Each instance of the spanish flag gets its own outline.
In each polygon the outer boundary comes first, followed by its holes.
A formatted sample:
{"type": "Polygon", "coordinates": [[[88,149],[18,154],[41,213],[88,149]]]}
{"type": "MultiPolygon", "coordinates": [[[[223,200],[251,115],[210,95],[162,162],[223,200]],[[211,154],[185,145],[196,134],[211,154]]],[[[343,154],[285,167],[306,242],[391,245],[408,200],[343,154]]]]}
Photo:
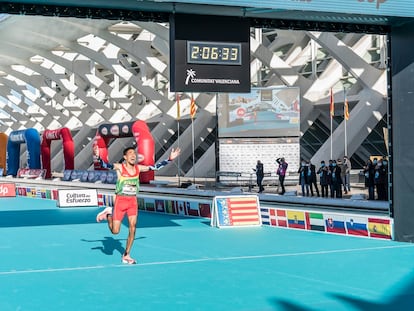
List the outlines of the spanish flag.
{"type": "Polygon", "coordinates": [[[348,102],[347,98],[345,98],[344,107],[344,116],[345,120],[349,120],[349,111],[348,102]]]}
{"type": "Polygon", "coordinates": [[[332,119],[334,115],[334,100],[333,91],[331,87],[330,92],[330,115],[332,119]]]}
{"type": "Polygon", "coordinates": [[[191,95],[190,111],[191,120],[192,119],[194,119],[196,112],[196,106],[195,101],[193,95],[191,95]]]}

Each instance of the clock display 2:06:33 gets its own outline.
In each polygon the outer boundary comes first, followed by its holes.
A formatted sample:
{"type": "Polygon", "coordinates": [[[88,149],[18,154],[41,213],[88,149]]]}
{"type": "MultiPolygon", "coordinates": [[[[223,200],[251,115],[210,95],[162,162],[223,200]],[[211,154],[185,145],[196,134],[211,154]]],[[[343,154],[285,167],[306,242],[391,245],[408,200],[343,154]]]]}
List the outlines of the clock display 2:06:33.
{"type": "Polygon", "coordinates": [[[210,64],[233,65],[241,65],[241,43],[215,42],[193,41],[187,41],[187,63],[202,64],[210,64]]]}

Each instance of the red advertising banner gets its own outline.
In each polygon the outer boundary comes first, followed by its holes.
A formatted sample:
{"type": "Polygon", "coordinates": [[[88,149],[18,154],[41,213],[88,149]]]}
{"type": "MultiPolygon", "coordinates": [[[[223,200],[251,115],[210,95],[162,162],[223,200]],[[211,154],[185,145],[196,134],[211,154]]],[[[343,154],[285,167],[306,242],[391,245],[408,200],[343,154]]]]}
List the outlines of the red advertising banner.
{"type": "Polygon", "coordinates": [[[16,187],[14,183],[0,183],[0,197],[16,197],[16,187]]]}

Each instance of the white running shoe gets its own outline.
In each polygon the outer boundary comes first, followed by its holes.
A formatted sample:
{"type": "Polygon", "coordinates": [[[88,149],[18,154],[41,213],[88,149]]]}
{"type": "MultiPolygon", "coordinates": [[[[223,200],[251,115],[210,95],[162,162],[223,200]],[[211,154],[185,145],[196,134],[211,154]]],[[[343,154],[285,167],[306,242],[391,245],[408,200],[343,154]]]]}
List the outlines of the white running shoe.
{"type": "Polygon", "coordinates": [[[100,222],[107,219],[107,216],[112,214],[112,207],[106,207],[104,210],[97,214],[96,219],[97,222],[100,222]]]}
{"type": "Polygon", "coordinates": [[[136,264],[136,260],[132,258],[128,255],[125,255],[125,253],[122,257],[122,262],[125,264],[136,264]]]}

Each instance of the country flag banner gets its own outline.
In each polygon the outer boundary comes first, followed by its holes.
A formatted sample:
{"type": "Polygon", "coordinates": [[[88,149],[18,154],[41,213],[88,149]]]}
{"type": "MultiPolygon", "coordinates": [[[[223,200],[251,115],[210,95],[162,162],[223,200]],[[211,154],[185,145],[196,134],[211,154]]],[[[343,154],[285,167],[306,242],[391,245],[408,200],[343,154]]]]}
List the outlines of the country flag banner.
{"type": "Polygon", "coordinates": [[[308,230],[321,231],[325,231],[325,222],[322,213],[306,212],[306,218],[307,228],[308,230]]]}
{"type": "Polygon", "coordinates": [[[277,222],[276,209],[269,209],[269,215],[270,225],[273,226],[277,226],[277,222]]]}
{"type": "Polygon", "coordinates": [[[286,210],[283,210],[277,209],[276,212],[277,225],[280,227],[287,227],[287,221],[286,210]]]}
{"type": "Polygon", "coordinates": [[[165,213],[165,209],[164,200],[162,200],[156,199],[155,202],[156,212],[163,213],[165,213]]]}
{"type": "Polygon", "coordinates": [[[211,207],[209,203],[199,203],[199,211],[200,217],[211,218],[211,207]]]}
{"type": "Polygon", "coordinates": [[[262,220],[262,224],[265,225],[270,225],[270,217],[269,208],[260,208],[261,216],[262,220]]]}
{"type": "Polygon", "coordinates": [[[189,216],[193,216],[197,217],[201,216],[199,214],[198,202],[186,202],[187,204],[187,213],[189,216]]]}
{"type": "Polygon", "coordinates": [[[213,210],[211,224],[213,226],[223,227],[246,226],[257,226],[262,224],[261,219],[259,200],[257,196],[219,196],[214,198],[213,203],[213,210]]]}
{"type": "Polygon", "coordinates": [[[342,234],[346,234],[345,221],[345,219],[343,215],[333,214],[324,214],[325,225],[326,227],[326,232],[337,233],[342,234]]]}
{"type": "Polygon", "coordinates": [[[391,229],[391,224],[390,219],[374,218],[368,218],[368,229],[370,237],[379,238],[390,239],[392,238],[391,229]]]}
{"type": "Polygon", "coordinates": [[[351,235],[364,236],[368,236],[367,220],[369,220],[365,217],[351,216],[346,216],[346,226],[348,234],[351,235]]]}
{"type": "Polygon", "coordinates": [[[288,227],[290,228],[303,229],[307,228],[305,226],[305,213],[301,211],[294,211],[288,210],[287,213],[288,223],[288,227]]]}

